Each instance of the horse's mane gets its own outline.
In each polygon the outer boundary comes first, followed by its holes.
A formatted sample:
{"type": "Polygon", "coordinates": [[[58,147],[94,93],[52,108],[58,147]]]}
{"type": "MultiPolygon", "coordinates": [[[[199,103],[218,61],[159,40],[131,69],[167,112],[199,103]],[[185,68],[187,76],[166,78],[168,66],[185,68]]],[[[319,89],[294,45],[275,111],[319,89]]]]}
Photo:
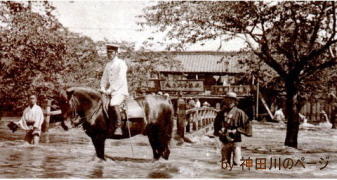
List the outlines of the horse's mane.
{"type": "Polygon", "coordinates": [[[72,112],[72,116],[75,117],[77,114],[77,108],[79,104],[78,98],[77,98],[73,96],[72,96],[69,101],[70,111],[72,112]]]}
{"type": "MultiPolygon", "coordinates": [[[[67,92],[72,92],[72,94],[80,94],[88,97],[101,98],[101,94],[96,90],[92,88],[86,87],[72,87],[67,89],[67,92]]],[[[69,100],[69,103],[70,109],[74,116],[76,116],[78,107],[80,103],[80,101],[76,95],[72,95],[69,100]]]]}

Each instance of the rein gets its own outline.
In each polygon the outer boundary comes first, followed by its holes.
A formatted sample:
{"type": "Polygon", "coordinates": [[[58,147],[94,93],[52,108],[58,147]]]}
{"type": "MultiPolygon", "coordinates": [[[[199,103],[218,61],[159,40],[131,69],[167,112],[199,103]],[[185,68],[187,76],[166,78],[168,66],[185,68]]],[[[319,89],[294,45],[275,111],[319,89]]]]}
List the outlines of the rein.
{"type": "MultiPolygon", "coordinates": [[[[95,109],[93,113],[88,116],[80,117],[79,122],[79,123],[75,125],[76,127],[82,124],[83,124],[83,119],[90,120],[92,120],[99,111],[102,106],[104,112],[103,102],[102,98],[101,98],[96,109],[95,109]]],[[[129,122],[127,117],[126,119],[126,124],[128,131],[129,138],[129,142],[131,147],[132,155],[132,157],[134,157],[133,142],[132,144],[131,137],[131,132],[129,122]]],[[[74,111],[72,112],[77,115],[80,116],[77,112],[76,107],[73,106],[77,106],[78,102],[78,100],[76,99],[71,99],[72,103],[71,103],[74,111]]],[[[145,121],[147,125],[147,121],[145,120],[145,121]]],[[[144,115],[144,120],[145,118],[146,119],[145,117],[144,115]]],[[[127,114],[125,115],[127,116],[127,114]]]]}
{"type": "MultiPolygon", "coordinates": [[[[100,100],[99,104],[93,113],[87,116],[81,117],[80,117],[79,121],[81,121],[77,124],[75,125],[78,126],[82,124],[83,124],[83,119],[89,120],[93,119],[94,115],[98,113],[98,112],[102,106],[102,100],[100,100]]],[[[76,114],[79,116],[76,110],[75,113],[76,114]]]]}

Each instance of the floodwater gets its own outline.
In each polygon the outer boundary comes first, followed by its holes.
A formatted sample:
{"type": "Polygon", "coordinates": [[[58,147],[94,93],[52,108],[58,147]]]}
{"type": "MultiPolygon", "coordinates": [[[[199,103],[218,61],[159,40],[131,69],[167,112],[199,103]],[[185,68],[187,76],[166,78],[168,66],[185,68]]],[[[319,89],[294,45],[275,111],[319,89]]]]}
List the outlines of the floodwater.
{"type": "Polygon", "coordinates": [[[94,148],[89,139],[81,129],[73,129],[64,132],[61,128],[52,128],[49,132],[42,135],[42,143],[38,146],[27,145],[23,140],[25,132],[21,130],[13,133],[6,127],[7,122],[14,119],[3,118],[0,122],[0,178],[240,178],[261,177],[308,178],[318,177],[322,178],[337,177],[337,131],[318,126],[302,127],[299,134],[299,150],[283,146],[285,135],[285,125],[273,123],[263,123],[253,122],[253,138],[244,137],[242,146],[243,156],[246,160],[249,157],[255,161],[249,171],[247,167],[235,167],[231,170],[221,168],[219,146],[216,138],[210,138],[201,133],[197,133],[188,136],[196,143],[177,146],[174,140],[171,144],[171,156],[169,160],[152,161],[152,152],[148,142],[147,137],[140,135],[130,139],[122,140],[106,140],[106,150],[107,162],[101,162],[94,158],[94,148]],[[270,159],[280,159],[292,158],[294,163],[301,158],[305,167],[298,164],[290,169],[280,168],[270,168],[269,163],[270,159]],[[256,169],[256,158],[267,158],[267,169],[256,169]],[[131,148],[131,143],[134,151],[133,155],[131,148]],[[325,169],[319,169],[326,165],[325,169]]]}

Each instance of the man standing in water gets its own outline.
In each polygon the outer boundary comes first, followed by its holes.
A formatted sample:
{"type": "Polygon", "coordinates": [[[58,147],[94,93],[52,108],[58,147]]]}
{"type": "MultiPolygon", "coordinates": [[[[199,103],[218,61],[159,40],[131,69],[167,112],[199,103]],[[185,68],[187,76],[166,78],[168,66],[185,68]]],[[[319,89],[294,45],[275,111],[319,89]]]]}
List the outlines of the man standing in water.
{"type": "Polygon", "coordinates": [[[128,92],[127,77],[127,66],[124,60],[122,60],[117,57],[118,47],[117,45],[107,44],[107,55],[110,62],[107,63],[104,70],[100,85],[101,89],[99,90],[110,97],[110,101],[108,111],[110,117],[113,111],[116,113],[116,126],[115,135],[122,135],[121,124],[121,119],[120,106],[129,94],[128,92]]]}
{"type": "Polygon", "coordinates": [[[184,132],[186,117],[186,102],[183,97],[183,93],[181,91],[178,93],[177,108],[177,134],[180,141],[179,143],[178,141],[178,145],[181,145],[183,143],[184,139],[184,132]]]}
{"type": "Polygon", "coordinates": [[[24,110],[22,117],[18,122],[14,122],[14,124],[18,125],[18,126],[27,131],[25,138],[25,142],[26,141],[31,144],[38,145],[40,140],[41,133],[41,129],[44,119],[43,112],[41,108],[37,103],[37,97],[36,95],[33,95],[29,96],[29,101],[30,105],[24,110]]]}
{"type": "Polygon", "coordinates": [[[248,136],[252,136],[252,128],[247,116],[244,111],[236,107],[238,102],[236,93],[232,92],[228,92],[224,100],[224,103],[221,111],[217,115],[214,122],[214,135],[219,137],[219,138],[222,143],[222,148],[221,152],[222,156],[222,163],[226,163],[236,165],[240,165],[241,155],[241,134],[248,136]]]}

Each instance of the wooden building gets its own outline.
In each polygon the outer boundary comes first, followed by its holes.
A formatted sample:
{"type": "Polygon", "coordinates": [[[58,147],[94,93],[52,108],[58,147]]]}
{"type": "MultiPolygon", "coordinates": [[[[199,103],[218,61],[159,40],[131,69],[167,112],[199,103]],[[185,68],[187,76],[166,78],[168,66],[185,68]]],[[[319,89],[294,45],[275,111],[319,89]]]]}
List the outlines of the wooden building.
{"type": "Polygon", "coordinates": [[[175,99],[180,91],[186,99],[194,99],[198,98],[202,105],[206,100],[211,106],[215,107],[217,103],[220,103],[228,91],[232,91],[237,93],[243,106],[251,112],[252,110],[252,99],[253,95],[251,90],[252,86],[251,78],[248,72],[248,67],[239,62],[247,57],[245,52],[223,52],[201,51],[192,51],[188,52],[164,52],[171,55],[173,59],[181,63],[181,66],[176,68],[158,67],[158,74],[152,75],[148,91],[150,93],[155,92],[153,93],[161,92],[170,94],[171,98],[175,99]],[[246,107],[248,103],[250,107],[246,107]]]}

